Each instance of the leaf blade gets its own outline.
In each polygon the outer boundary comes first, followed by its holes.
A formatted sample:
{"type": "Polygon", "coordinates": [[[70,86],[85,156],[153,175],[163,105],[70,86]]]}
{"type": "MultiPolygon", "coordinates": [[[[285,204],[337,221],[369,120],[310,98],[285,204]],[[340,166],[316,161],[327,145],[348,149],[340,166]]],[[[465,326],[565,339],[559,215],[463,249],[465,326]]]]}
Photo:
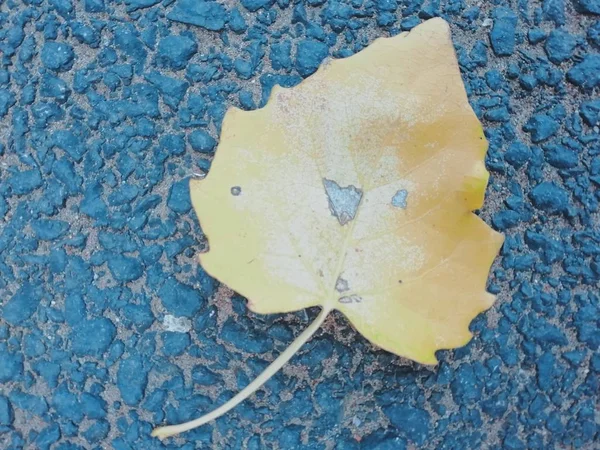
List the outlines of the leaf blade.
{"type": "Polygon", "coordinates": [[[248,298],[251,310],[262,313],[287,312],[317,305],[341,310],[366,338],[389,351],[426,363],[435,362],[435,350],[462,345],[471,337],[467,327],[472,318],[492,304],[484,286],[489,269],[503,239],[470,212],[482,205],[489,175],[482,162],[488,147],[481,125],[469,105],[446,22],[436,18],[394,38],[382,38],[352,57],[331,62],[293,89],[274,88],[267,106],[251,113],[234,109],[226,114],[221,141],[208,178],[192,186],[192,201],[211,245],[210,251],[199,258],[208,272],[248,298]],[[431,287],[438,283],[450,291],[454,285],[450,276],[439,273],[446,258],[473,274],[458,277],[457,301],[447,300],[436,308],[452,313],[446,326],[431,308],[423,310],[410,297],[434,306],[437,293],[431,287]],[[411,340],[397,333],[399,320],[403,325],[416,324],[411,340]],[[458,251],[462,259],[449,257],[458,251]],[[439,275],[432,284],[432,274],[439,275]]]}

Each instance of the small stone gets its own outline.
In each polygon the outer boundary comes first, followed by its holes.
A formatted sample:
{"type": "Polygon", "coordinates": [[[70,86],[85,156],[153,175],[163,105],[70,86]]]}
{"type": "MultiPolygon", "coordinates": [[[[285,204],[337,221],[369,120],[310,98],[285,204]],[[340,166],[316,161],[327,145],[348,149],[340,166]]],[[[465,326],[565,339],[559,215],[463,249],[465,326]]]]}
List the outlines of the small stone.
{"type": "Polygon", "coordinates": [[[503,441],[503,448],[507,449],[508,450],[526,450],[526,445],[513,433],[507,433],[503,441]]]}
{"type": "Polygon", "coordinates": [[[108,266],[114,279],[118,281],[128,282],[139,279],[143,273],[143,267],[139,260],[135,258],[119,254],[118,254],[108,258],[108,266]]]}
{"type": "Polygon", "coordinates": [[[530,43],[534,45],[539,43],[546,39],[547,37],[546,33],[542,29],[536,28],[528,31],[528,39],[530,43]]]}
{"type": "Polygon", "coordinates": [[[567,73],[567,80],[574,84],[585,89],[591,89],[600,86],[600,54],[589,54],[584,57],[583,61],[573,66],[567,73]]]}
{"type": "Polygon", "coordinates": [[[13,92],[5,89],[0,89],[0,118],[4,117],[8,112],[11,107],[15,105],[16,101],[16,98],[13,92]]]}
{"type": "Polygon", "coordinates": [[[136,406],[143,398],[147,383],[147,371],[144,367],[142,358],[139,356],[132,356],[121,361],[117,373],[117,386],[121,393],[122,398],[125,403],[130,406],[136,406]]]}
{"type": "Polygon", "coordinates": [[[538,81],[533,75],[529,74],[522,74],[519,79],[520,84],[522,88],[528,91],[532,91],[538,85],[538,81]]]}
{"type": "Polygon", "coordinates": [[[108,422],[102,420],[95,422],[85,430],[82,434],[84,438],[88,443],[93,445],[99,442],[107,436],[110,430],[110,426],[108,422]]]}
{"type": "Polygon", "coordinates": [[[140,332],[145,330],[151,327],[155,320],[155,318],[149,305],[147,304],[138,305],[134,304],[129,304],[124,306],[121,310],[123,314],[122,322],[128,327],[132,325],[140,332]]]}
{"type": "Polygon", "coordinates": [[[234,33],[239,34],[243,33],[248,27],[246,22],[243,16],[240,12],[238,8],[235,8],[231,10],[228,23],[229,27],[234,33]]]}
{"type": "Polygon", "coordinates": [[[209,370],[206,366],[202,365],[196,365],[192,370],[192,379],[194,383],[206,386],[215,385],[220,381],[218,376],[213,372],[209,370]]]}
{"type": "Polygon", "coordinates": [[[225,8],[219,3],[211,1],[193,0],[178,0],[172,10],[167,15],[167,19],[201,27],[213,31],[219,31],[224,28],[227,18],[227,14],[225,8]]]}
{"type": "Polygon", "coordinates": [[[129,204],[131,204],[139,194],[139,190],[137,186],[127,183],[123,183],[108,196],[108,201],[109,205],[114,206],[119,206],[129,204]]]}
{"type": "Polygon", "coordinates": [[[172,155],[181,155],[185,153],[185,142],[183,134],[167,134],[161,138],[159,143],[161,148],[165,149],[172,155]]]}
{"type": "Polygon", "coordinates": [[[400,27],[403,31],[409,31],[411,30],[421,23],[421,20],[416,16],[411,16],[406,18],[405,18],[401,21],[400,26],[400,27]]]}
{"type": "Polygon", "coordinates": [[[41,299],[40,293],[36,291],[35,287],[28,282],[26,282],[19,289],[4,305],[2,309],[2,318],[12,325],[17,325],[22,323],[31,317],[37,309],[41,299]]]}
{"type": "Polygon", "coordinates": [[[504,158],[508,163],[512,165],[516,168],[520,167],[527,163],[531,157],[532,153],[528,146],[521,142],[515,142],[510,145],[505,154],[504,158]]]}
{"type": "Polygon", "coordinates": [[[167,206],[173,211],[182,214],[187,213],[192,207],[191,203],[189,185],[189,179],[184,179],[173,184],[170,189],[167,201],[167,206]]]}
{"type": "Polygon", "coordinates": [[[292,65],[291,52],[292,46],[291,41],[287,40],[280,43],[274,44],[271,48],[270,55],[270,59],[273,69],[278,70],[282,69],[287,70],[291,69],[292,65]]]}
{"type": "Polygon", "coordinates": [[[71,91],[68,86],[66,82],[59,78],[54,76],[47,73],[42,77],[42,81],[40,89],[40,94],[45,97],[49,97],[57,99],[60,102],[65,102],[69,98],[71,91]]]}
{"type": "Polygon", "coordinates": [[[66,382],[62,382],[54,392],[51,401],[51,405],[59,416],[79,423],[84,417],[77,395],[71,392],[68,387],[66,382]]]}
{"type": "Polygon", "coordinates": [[[85,320],[86,314],[86,308],[85,303],[82,296],[77,294],[70,294],[65,299],[65,312],[64,314],[67,324],[73,326],[80,322],[85,320]]]}
{"type": "Polygon", "coordinates": [[[335,288],[338,293],[342,293],[347,291],[349,290],[349,286],[348,281],[343,278],[340,275],[337,279],[336,283],[335,288]]]}
{"type": "Polygon", "coordinates": [[[538,143],[546,140],[555,134],[560,129],[559,123],[553,118],[545,114],[536,114],[530,118],[528,122],[524,125],[523,129],[530,133],[531,139],[533,143],[538,143]]]}
{"type": "Polygon", "coordinates": [[[600,0],[573,0],[574,7],[578,12],[586,14],[591,14],[600,15],[600,0]]]}
{"type": "Polygon", "coordinates": [[[577,43],[577,39],[566,31],[558,29],[551,32],[547,40],[544,47],[549,60],[555,64],[559,64],[567,60],[572,56],[577,43]]]}
{"type": "Polygon", "coordinates": [[[196,42],[191,38],[185,35],[172,35],[166,37],[161,40],[158,46],[157,61],[160,67],[166,67],[175,70],[180,70],[185,68],[188,62],[198,49],[196,42]]]}
{"type": "Polygon", "coordinates": [[[159,296],[165,309],[177,317],[193,317],[200,309],[204,302],[199,291],[191,286],[182,283],[173,278],[169,278],[159,290],[159,296]]]}
{"type": "Polygon", "coordinates": [[[44,397],[34,395],[25,393],[17,389],[13,389],[9,394],[10,401],[15,408],[25,410],[37,416],[43,416],[48,410],[48,406],[44,397]]]}
{"type": "Polygon", "coordinates": [[[521,216],[518,212],[510,210],[503,210],[495,214],[492,219],[492,223],[496,229],[500,231],[504,231],[517,225],[521,220],[521,216]]]}
{"type": "Polygon", "coordinates": [[[600,48],[600,20],[595,22],[588,28],[587,37],[587,39],[595,46],[599,48],[600,48]]]}
{"type": "Polygon", "coordinates": [[[29,193],[42,186],[43,182],[40,171],[37,169],[31,169],[29,170],[15,172],[8,178],[7,183],[11,188],[13,193],[17,195],[24,195],[29,193]]]}
{"type": "Polygon", "coordinates": [[[514,51],[516,39],[516,34],[517,16],[511,9],[504,7],[499,7],[494,9],[492,14],[493,20],[493,26],[490,32],[490,39],[493,51],[498,56],[510,56],[514,51]]]}
{"type": "Polygon", "coordinates": [[[197,151],[202,153],[209,154],[213,152],[216,145],[216,141],[209,133],[204,130],[197,129],[193,131],[188,138],[190,144],[193,150],[197,151]]]}
{"type": "Polygon", "coordinates": [[[567,345],[568,341],[564,333],[557,327],[548,323],[543,323],[541,326],[531,329],[529,335],[534,339],[544,348],[547,346],[562,345],[567,345]]]}
{"type": "Polygon", "coordinates": [[[46,68],[58,71],[65,71],[70,70],[73,65],[75,54],[71,45],[64,43],[49,41],[51,42],[46,42],[41,52],[41,59],[43,64],[46,68]]]}
{"type": "Polygon", "coordinates": [[[27,358],[32,358],[36,357],[41,356],[45,353],[46,349],[42,340],[41,337],[33,333],[26,335],[23,347],[24,347],[24,353],[27,358]]]}
{"type": "Polygon", "coordinates": [[[100,34],[97,30],[92,27],[79,22],[74,22],[71,27],[74,37],[81,43],[86,44],[93,48],[98,48],[100,41],[100,34]]]}
{"type": "Polygon", "coordinates": [[[37,238],[42,240],[51,241],[61,237],[66,234],[70,227],[69,223],[61,220],[43,219],[39,219],[32,222],[31,225],[34,232],[37,238]]]}
{"type": "Polygon", "coordinates": [[[584,351],[574,350],[572,351],[566,352],[562,355],[566,360],[576,368],[580,366],[583,362],[585,360],[586,354],[584,351]]]}
{"type": "Polygon", "coordinates": [[[152,265],[158,261],[162,255],[163,249],[160,245],[154,244],[143,247],[140,251],[140,256],[145,265],[149,266],[152,265]]]}
{"type": "Polygon", "coordinates": [[[455,376],[451,384],[451,391],[456,403],[465,404],[472,404],[477,402],[480,400],[483,387],[481,382],[477,378],[472,365],[468,363],[462,363],[455,372],[455,376]]]}
{"type": "Polygon", "coordinates": [[[224,340],[228,342],[235,342],[236,347],[241,350],[250,353],[266,353],[272,346],[272,339],[263,333],[253,333],[239,323],[230,318],[223,325],[221,331],[221,335],[224,340]]]}
{"type": "Polygon", "coordinates": [[[101,356],[109,347],[116,335],[116,328],[112,322],[106,318],[96,318],[89,320],[85,320],[73,326],[70,337],[72,345],[72,351],[79,356],[101,356]]]}
{"type": "Polygon", "coordinates": [[[92,181],[85,190],[84,196],[80,204],[80,211],[93,218],[100,221],[106,221],[108,214],[108,208],[102,197],[103,187],[98,181],[92,181]]]}
{"type": "Polygon", "coordinates": [[[329,49],[327,45],[321,42],[313,40],[302,40],[297,44],[296,51],[296,57],[295,68],[302,77],[307,77],[316,71],[322,62],[328,55],[329,49]]]}
{"type": "Polygon", "coordinates": [[[86,148],[80,137],[70,130],[58,130],[53,133],[52,137],[54,145],[62,150],[75,161],[80,162],[85,154],[86,148]]]}
{"type": "Polygon", "coordinates": [[[487,51],[488,47],[483,41],[477,40],[468,56],[471,58],[471,64],[475,67],[484,67],[487,65],[488,61],[487,51]]]}
{"type": "Polygon", "coordinates": [[[592,100],[586,101],[581,104],[580,110],[580,114],[586,124],[592,127],[600,123],[600,99],[596,100],[592,100]]]}
{"type": "Polygon", "coordinates": [[[508,408],[508,398],[506,392],[502,392],[496,396],[492,396],[489,398],[483,401],[481,407],[483,412],[484,412],[491,417],[495,418],[499,418],[504,415],[508,408]]]}
{"type": "Polygon", "coordinates": [[[125,3],[127,7],[127,12],[132,12],[136,11],[140,9],[144,9],[155,5],[159,3],[160,3],[161,0],[125,0],[125,3]]]}
{"type": "Polygon", "coordinates": [[[65,187],[70,194],[75,194],[80,192],[82,184],[82,178],[78,176],[72,161],[68,157],[64,157],[55,161],[52,166],[52,173],[65,187]]]}
{"type": "Polygon", "coordinates": [[[565,21],[565,7],[564,0],[543,0],[542,8],[544,16],[547,20],[553,21],[557,26],[564,25],[565,21]]]}
{"type": "Polygon", "coordinates": [[[58,378],[61,370],[60,365],[56,363],[43,360],[39,360],[34,363],[33,367],[35,371],[46,383],[49,387],[54,388],[58,385],[58,378]]]}
{"type": "Polygon", "coordinates": [[[250,79],[254,74],[254,67],[251,61],[240,58],[237,58],[234,63],[234,68],[238,77],[244,80],[250,79]]]}
{"type": "Polygon", "coordinates": [[[60,430],[58,424],[54,423],[40,431],[35,440],[35,447],[41,449],[50,449],[53,444],[59,440],[61,436],[60,430]]]}
{"type": "Polygon", "coordinates": [[[95,13],[100,13],[105,11],[105,7],[104,0],[84,0],[84,8],[86,12],[95,13]]]}
{"type": "Polygon", "coordinates": [[[569,203],[569,195],[563,188],[558,186],[552,182],[544,182],[534,187],[530,194],[530,197],[535,207],[552,214],[564,212],[567,210],[569,203]]]}
{"type": "Polygon", "coordinates": [[[548,391],[552,389],[554,385],[558,383],[560,379],[561,369],[558,367],[556,357],[547,351],[537,358],[537,363],[538,383],[541,389],[545,391],[548,391]]]}
{"type": "Polygon", "coordinates": [[[161,338],[162,336],[163,346],[162,351],[165,356],[177,356],[182,354],[191,344],[191,340],[188,333],[173,332],[167,331],[162,333],[161,338]]]}
{"type": "Polygon", "coordinates": [[[189,86],[187,82],[160,74],[159,72],[154,71],[145,75],[146,80],[154,85],[162,95],[165,103],[175,109],[177,108],[185,95],[189,86]]]}
{"type": "Polygon", "coordinates": [[[431,418],[429,413],[422,409],[405,404],[394,404],[381,408],[394,427],[396,427],[399,433],[405,436],[415,444],[419,446],[423,445],[426,441],[429,435],[430,424],[431,418]]]}
{"type": "Polygon", "coordinates": [[[0,425],[10,426],[14,420],[14,416],[12,407],[9,401],[6,397],[0,395],[0,425]]]}
{"type": "Polygon", "coordinates": [[[82,410],[87,418],[91,419],[104,419],[107,415],[107,406],[106,401],[99,396],[84,392],[81,396],[80,401],[82,410]]]}
{"type": "Polygon", "coordinates": [[[274,3],[274,0],[241,0],[241,3],[247,10],[251,12],[255,12],[262,8],[267,8],[274,3]]]}
{"type": "Polygon", "coordinates": [[[576,167],[579,163],[579,158],[577,152],[562,145],[554,144],[544,146],[544,155],[549,164],[560,169],[568,169],[576,167]]]}

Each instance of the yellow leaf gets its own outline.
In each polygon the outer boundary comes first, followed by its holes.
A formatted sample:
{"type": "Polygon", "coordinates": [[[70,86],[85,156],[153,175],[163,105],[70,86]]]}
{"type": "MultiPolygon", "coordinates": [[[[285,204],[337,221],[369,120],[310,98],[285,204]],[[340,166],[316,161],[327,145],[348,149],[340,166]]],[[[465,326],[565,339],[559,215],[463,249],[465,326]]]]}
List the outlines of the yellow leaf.
{"type": "MultiPolygon", "coordinates": [[[[436,364],[435,350],[463,346],[470,340],[469,322],[493,303],[494,297],[485,290],[489,269],[504,239],[471,212],[481,207],[489,175],[483,163],[487,145],[482,128],[467,101],[447,23],[435,18],[397,37],[379,39],[357,55],[328,63],[301,84],[291,89],[275,88],[265,108],[250,112],[232,109],[225,115],[219,147],[207,178],[191,183],[192,202],[211,249],[199,257],[204,270],[247,298],[250,309],[258,313],[288,312],[319,305],[324,309],[314,324],[291,345],[300,348],[333,308],[342,312],[363,336],[381,348],[425,364],[436,364]]],[[[242,400],[262,384],[271,374],[263,375],[237,396],[198,425],[214,418],[242,400]]],[[[280,356],[268,370],[275,371],[293,355],[293,349],[280,356]]],[[[162,437],[174,433],[155,433],[162,437]]]]}

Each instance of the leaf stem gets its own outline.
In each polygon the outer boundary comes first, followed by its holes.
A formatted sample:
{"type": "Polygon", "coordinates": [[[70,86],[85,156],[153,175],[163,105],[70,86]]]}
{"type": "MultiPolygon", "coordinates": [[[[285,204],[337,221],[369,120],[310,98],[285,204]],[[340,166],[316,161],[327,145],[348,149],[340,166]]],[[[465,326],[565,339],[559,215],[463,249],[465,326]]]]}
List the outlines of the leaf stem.
{"type": "Polygon", "coordinates": [[[153,437],[157,437],[161,440],[174,435],[196,428],[221,416],[236,406],[250,396],[272,377],[276,373],[294,356],[304,343],[306,343],[320,327],[331,310],[325,306],[314,321],[289,345],[287,349],[276,358],[263,372],[241,391],[224,404],[211,412],[191,421],[182,424],[160,427],[154,429],[151,434],[153,437]]]}

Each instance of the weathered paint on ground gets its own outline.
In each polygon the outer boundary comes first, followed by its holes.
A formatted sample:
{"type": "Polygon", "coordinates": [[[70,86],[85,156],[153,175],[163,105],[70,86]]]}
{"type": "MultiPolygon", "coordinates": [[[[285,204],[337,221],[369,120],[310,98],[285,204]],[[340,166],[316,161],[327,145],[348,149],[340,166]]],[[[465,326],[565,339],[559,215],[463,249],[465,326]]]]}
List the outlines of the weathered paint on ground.
{"type": "Polygon", "coordinates": [[[441,365],[435,370],[402,361],[369,345],[339,316],[333,316],[300,354],[257,395],[215,423],[187,435],[185,439],[165,444],[169,448],[279,448],[400,449],[412,445],[421,448],[592,448],[599,438],[594,409],[598,401],[600,369],[598,284],[600,276],[599,160],[600,4],[597,0],[492,1],[451,0],[431,1],[303,2],[244,0],[239,4],[182,0],[170,1],[36,0],[25,3],[5,2],[0,6],[0,268],[0,448],[117,448],[163,448],[149,433],[154,424],[187,420],[221,403],[251,379],[308,324],[307,313],[267,317],[248,314],[244,301],[206,277],[193,258],[206,244],[190,210],[186,179],[208,171],[225,109],[232,104],[248,110],[263,104],[274,84],[292,86],[313,72],[326,57],[347,57],[376,38],[408,30],[428,17],[442,15],[450,22],[471,104],[485,125],[490,147],[487,161],[492,177],[482,217],[508,237],[489,286],[500,300],[471,326],[476,338],[464,349],[439,354],[441,365]]]}

